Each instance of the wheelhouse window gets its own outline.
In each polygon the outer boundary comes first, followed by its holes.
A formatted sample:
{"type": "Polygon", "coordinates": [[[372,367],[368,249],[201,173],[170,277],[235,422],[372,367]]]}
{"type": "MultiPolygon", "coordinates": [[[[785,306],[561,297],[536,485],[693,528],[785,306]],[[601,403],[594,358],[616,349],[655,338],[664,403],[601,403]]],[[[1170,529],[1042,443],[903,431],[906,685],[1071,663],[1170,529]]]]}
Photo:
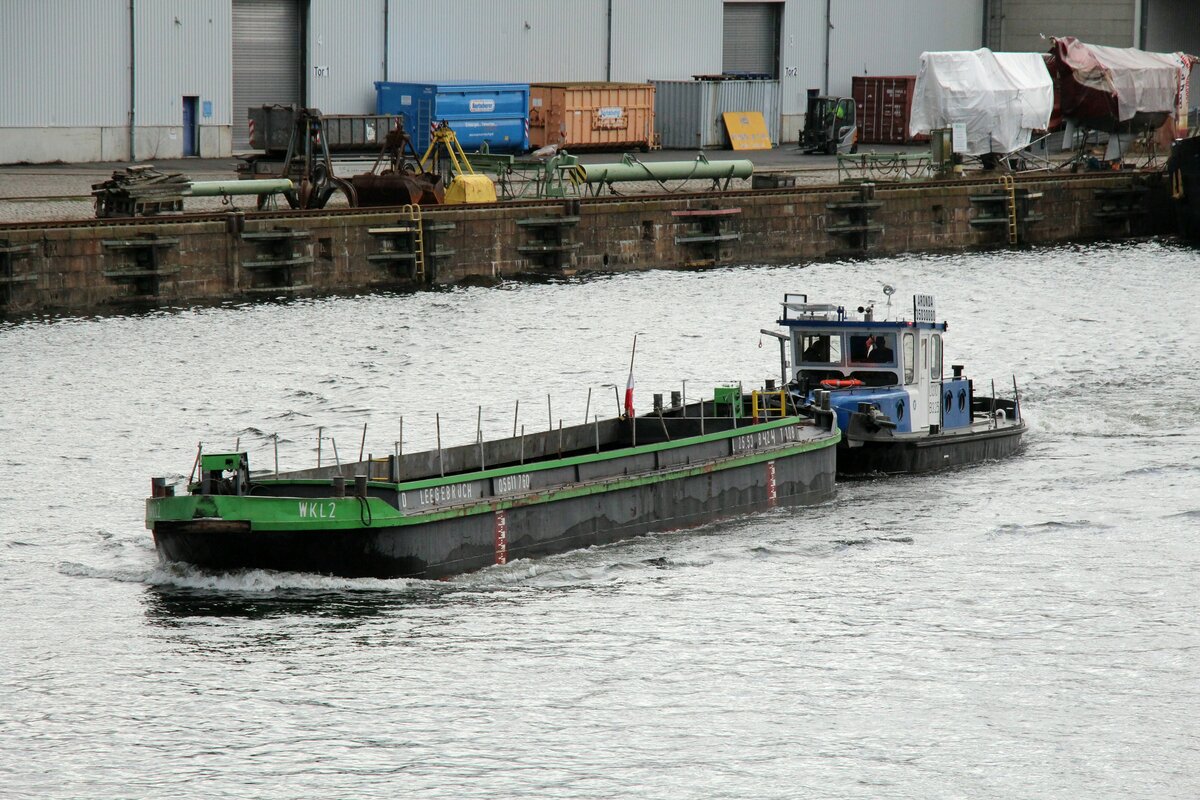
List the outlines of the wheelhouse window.
{"type": "Polygon", "coordinates": [[[930,378],[935,381],[940,381],[942,377],[942,341],[940,335],[936,334],[932,336],[932,352],[930,366],[930,378]]]}
{"type": "Polygon", "coordinates": [[[895,364],[895,335],[890,333],[873,333],[850,335],[850,342],[851,362],[856,363],[891,365],[895,364]]]}
{"type": "Polygon", "coordinates": [[[895,335],[890,334],[875,334],[868,350],[867,360],[872,363],[886,364],[891,365],[895,363],[895,335]]]}
{"type": "Polygon", "coordinates": [[[849,336],[849,354],[851,363],[866,363],[869,347],[869,343],[872,337],[868,334],[857,334],[849,336]]]}
{"type": "Polygon", "coordinates": [[[903,333],[903,342],[904,378],[905,384],[914,384],[916,372],[915,365],[915,337],[913,333],[903,333]]]}
{"type": "Polygon", "coordinates": [[[800,337],[801,354],[800,359],[801,363],[810,364],[841,364],[841,339],[839,334],[817,333],[803,333],[800,337]]]}

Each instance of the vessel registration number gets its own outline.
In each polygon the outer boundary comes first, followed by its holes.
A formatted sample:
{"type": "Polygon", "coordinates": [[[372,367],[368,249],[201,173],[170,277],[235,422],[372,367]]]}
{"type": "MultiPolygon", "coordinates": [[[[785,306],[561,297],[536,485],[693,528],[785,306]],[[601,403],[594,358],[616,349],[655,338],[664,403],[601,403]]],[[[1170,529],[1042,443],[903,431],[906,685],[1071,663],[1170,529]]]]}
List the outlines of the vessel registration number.
{"type": "Polygon", "coordinates": [[[519,491],[528,491],[531,486],[530,474],[526,473],[500,477],[494,480],[495,492],[498,494],[519,491]]]}
{"type": "Polygon", "coordinates": [[[300,501],[299,505],[299,518],[312,518],[331,519],[335,518],[336,508],[336,503],[332,502],[310,501],[300,501]]]}
{"type": "Polygon", "coordinates": [[[792,426],[783,428],[776,428],[738,436],[733,439],[733,449],[734,453],[769,447],[796,440],[796,431],[792,426]]]}

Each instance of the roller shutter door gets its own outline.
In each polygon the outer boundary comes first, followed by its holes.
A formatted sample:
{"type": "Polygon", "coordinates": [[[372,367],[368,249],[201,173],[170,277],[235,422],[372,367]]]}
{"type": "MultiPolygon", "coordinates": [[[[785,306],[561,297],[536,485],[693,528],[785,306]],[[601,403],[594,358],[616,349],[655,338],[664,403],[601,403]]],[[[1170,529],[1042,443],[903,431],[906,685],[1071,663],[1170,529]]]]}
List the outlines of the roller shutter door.
{"type": "Polygon", "coordinates": [[[782,3],[725,3],[723,21],[723,71],[728,72],[745,72],[766,74],[773,78],[778,78],[778,56],[780,33],[780,11],[782,3]]]}
{"type": "Polygon", "coordinates": [[[233,145],[235,150],[248,150],[247,108],[268,104],[302,104],[301,65],[303,48],[300,10],[298,0],[233,0],[232,8],[233,56],[232,80],[233,112],[233,145]]]}

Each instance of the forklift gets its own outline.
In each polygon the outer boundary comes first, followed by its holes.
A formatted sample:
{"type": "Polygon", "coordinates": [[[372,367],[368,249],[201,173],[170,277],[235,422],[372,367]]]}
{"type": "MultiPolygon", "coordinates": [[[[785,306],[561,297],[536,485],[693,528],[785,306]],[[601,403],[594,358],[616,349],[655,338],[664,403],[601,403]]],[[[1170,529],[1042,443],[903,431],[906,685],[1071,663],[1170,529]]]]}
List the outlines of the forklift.
{"type": "Polygon", "coordinates": [[[818,89],[808,89],[805,124],[800,137],[800,149],[806,153],[821,153],[830,154],[857,153],[856,107],[853,99],[818,95],[818,89]]]}

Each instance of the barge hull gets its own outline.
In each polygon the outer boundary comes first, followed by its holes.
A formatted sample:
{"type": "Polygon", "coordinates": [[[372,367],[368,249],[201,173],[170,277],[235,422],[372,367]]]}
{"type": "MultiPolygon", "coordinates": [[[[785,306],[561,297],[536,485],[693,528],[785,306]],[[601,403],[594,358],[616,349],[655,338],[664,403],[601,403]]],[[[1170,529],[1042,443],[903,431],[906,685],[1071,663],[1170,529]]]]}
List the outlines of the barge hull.
{"type": "Polygon", "coordinates": [[[209,570],[265,569],[376,578],[442,578],[521,558],[534,558],[627,539],[651,533],[687,528],[780,505],[814,504],[833,496],[836,448],[829,446],[719,469],[703,468],[674,479],[639,482],[631,476],[634,485],[543,502],[496,503],[494,509],[419,524],[356,528],[342,531],[253,531],[213,530],[208,523],[227,523],[223,520],[160,521],[154,524],[155,544],[163,560],[186,562],[209,570]]]}

